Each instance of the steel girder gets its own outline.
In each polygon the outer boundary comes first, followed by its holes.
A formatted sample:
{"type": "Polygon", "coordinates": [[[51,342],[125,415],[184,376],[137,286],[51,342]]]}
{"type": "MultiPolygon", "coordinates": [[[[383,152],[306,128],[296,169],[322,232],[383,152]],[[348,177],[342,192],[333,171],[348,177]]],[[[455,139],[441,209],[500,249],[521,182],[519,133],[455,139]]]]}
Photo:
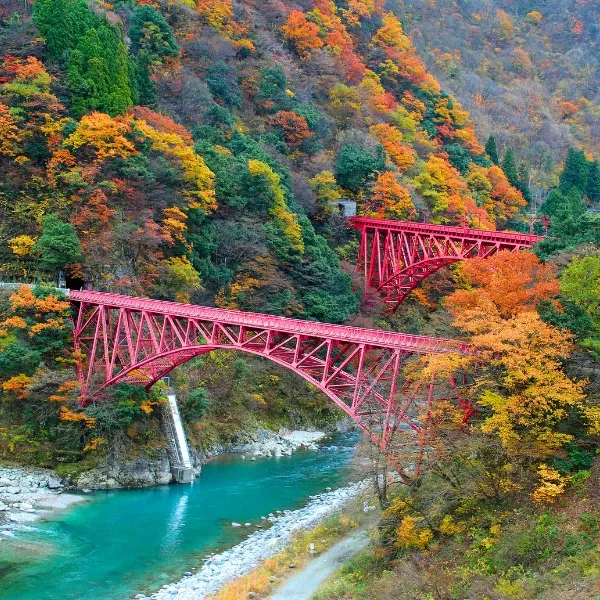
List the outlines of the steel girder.
{"type": "Polygon", "coordinates": [[[530,247],[543,238],[535,235],[473,229],[463,227],[443,226],[420,223],[382,220],[359,217],[353,217],[348,220],[352,227],[362,232],[358,268],[364,274],[365,294],[370,287],[382,296],[389,312],[394,312],[402,302],[424,279],[444,266],[473,257],[486,258],[502,250],[515,251],[530,247]]]}
{"type": "MultiPolygon", "coordinates": [[[[457,341],[298,320],[254,313],[248,313],[87,291],[70,291],[69,298],[75,309],[74,343],[78,359],[78,373],[82,388],[82,403],[100,399],[107,387],[126,381],[150,387],[177,366],[199,355],[218,349],[242,351],[271,360],[293,371],[322,391],[357,423],[382,450],[388,448],[393,434],[400,428],[423,436],[422,407],[431,402],[431,391],[413,387],[403,374],[406,362],[419,355],[455,352],[466,355],[472,351],[469,345],[457,341]]],[[[454,395],[466,413],[473,410],[453,390],[456,385],[447,385],[444,393],[454,395]]]]}

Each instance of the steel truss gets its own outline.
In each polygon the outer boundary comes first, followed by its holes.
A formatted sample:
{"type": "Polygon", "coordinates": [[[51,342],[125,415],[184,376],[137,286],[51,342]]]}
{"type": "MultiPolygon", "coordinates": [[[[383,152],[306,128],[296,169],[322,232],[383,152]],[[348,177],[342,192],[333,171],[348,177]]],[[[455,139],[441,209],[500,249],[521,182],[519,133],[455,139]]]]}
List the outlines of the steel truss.
{"type": "MultiPolygon", "coordinates": [[[[433,400],[433,387],[411,385],[403,372],[407,362],[421,355],[456,352],[464,355],[472,352],[469,345],[458,341],[299,320],[267,315],[226,310],[88,291],[70,291],[69,298],[75,309],[74,343],[78,359],[78,373],[82,388],[82,403],[101,399],[108,387],[123,382],[151,386],[177,366],[197,356],[217,349],[241,351],[268,359],[295,372],[323,392],[355,421],[383,451],[389,448],[394,433],[400,428],[421,438],[425,435],[423,418],[433,400]]],[[[461,398],[454,381],[443,386],[444,398],[452,396],[463,410],[466,420],[474,408],[461,398]]]]}
{"type": "Polygon", "coordinates": [[[426,223],[391,221],[358,217],[351,217],[349,221],[350,226],[362,232],[358,267],[364,278],[365,294],[370,287],[382,296],[389,311],[394,313],[403,301],[424,279],[444,266],[473,257],[486,258],[504,249],[513,252],[530,247],[543,238],[535,235],[473,229],[462,227],[431,225],[426,223]]]}

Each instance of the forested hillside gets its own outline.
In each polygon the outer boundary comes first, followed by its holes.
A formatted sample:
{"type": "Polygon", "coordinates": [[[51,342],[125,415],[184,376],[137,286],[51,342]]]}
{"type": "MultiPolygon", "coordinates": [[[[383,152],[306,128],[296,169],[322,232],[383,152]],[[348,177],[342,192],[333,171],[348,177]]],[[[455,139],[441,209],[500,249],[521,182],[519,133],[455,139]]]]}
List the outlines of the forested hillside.
{"type": "MultiPolygon", "coordinates": [[[[1,169],[0,272],[4,281],[55,281],[61,271],[76,288],[87,282],[95,289],[344,323],[358,311],[358,293],[339,260],[356,261],[356,241],[344,226],[337,204],[342,197],[357,200],[360,214],[393,218],[427,218],[438,223],[464,223],[486,228],[521,226],[526,202],[478,142],[470,116],[427,71],[397,17],[378,2],[365,1],[287,5],[277,2],[117,2],[111,5],[81,0],[38,0],[29,6],[16,2],[4,8],[0,52],[1,169]]],[[[28,423],[35,432],[52,431],[57,418],[81,424],[85,417],[76,411],[76,393],[69,355],[69,326],[63,305],[27,316],[18,312],[41,302],[49,291],[22,292],[5,305],[5,355],[22,358],[1,371],[5,393],[44,407],[34,417],[14,405],[8,410],[16,424],[28,423]],[[52,352],[45,348],[35,318],[42,318],[44,335],[55,338],[52,352]]],[[[140,420],[152,412],[148,403],[139,409],[143,394],[133,402],[140,420]]]]}
{"type": "MultiPolygon", "coordinates": [[[[582,579],[592,590],[599,529],[597,452],[600,423],[598,361],[600,354],[600,224],[592,209],[600,199],[597,86],[597,4],[583,1],[549,2],[539,9],[524,0],[413,1],[355,0],[126,0],[107,3],[84,0],[7,1],[0,8],[0,280],[51,284],[4,293],[0,298],[0,456],[48,465],[92,462],[115,447],[132,453],[165,447],[158,425],[159,395],[128,384],[115,386],[102,402],[79,405],[68,302],[52,288],[60,275],[72,286],[243,310],[461,338],[478,348],[472,355],[415,360],[406,367],[409,384],[423,391],[436,380],[462,382],[458,404],[446,398],[414,417],[423,427],[399,431],[394,463],[406,476],[401,490],[379,489],[383,517],[375,554],[343,575],[326,598],[536,598],[552,588],[551,569],[582,579]],[[359,241],[338,210],[342,199],[356,201],[359,215],[529,232],[528,212],[551,216],[550,235],[531,252],[501,254],[441,271],[422,284],[393,316],[373,302],[361,304],[359,282],[354,276],[359,241]],[[436,577],[414,576],[410,587],[398,587],[396,578],[424,563],[436,577]],[[537,568],[549,576],[536,589],[537,568]],[[588,516],[569,514],[570,501],[588,516]],[[564,512],[550,517],[552,504],[564,512]]],[[[196,359],[175,372],[189,439],[205,446],[247,425],[334,421],[333,404],[291,375],[247,358],[216,353],[196,359]]]]}
{"type": "Polygon", "coordinates": [[[598,123],[599,56],[598,51],[600,8],[597,2],[574,0],[554,0],[541,3],[524,0],[470,0],[459,2],[444,0],[429,1],[397,0],[394,4],[403,16],[405,28],[429,67],[447,89],[456,95],[470,112],[482,137],[495,136],[502,157],[509,148],[514,150],[521,165],[523,178],[542,201],[548,187],[555,185],[559,170],[569,147],[582,148],[595,157],[600,153],[598,123]]]}
{"type": "Polygon", "coordinates": [[[225,3],[115,3],[110,10],[92,2],[35,2],[32,19],[14,14],[6,22],[2,41],[3,167],[9,187],[3,192],[2,267],[5,277],[43,274],[50,279],[64,266],[72,276],[91,280],[100,288],[214,302],[220,305],[343,322],[356,308],[349,280],[340,274],[338,260],[317,232],[337,241],[342,236],[335,200],[341,196],[356,198],[363,213],[405,218],[417,207],[437,222],[474,223],[488,229],[517,221],[525,201],[484,153],[468,115],[456,100],[444,93],[417,56],[397,17],[371,2],[353,2],[346,8],[323,2],[304,7],[225,3]],[[72,236],[60,257],[51,251],[53,236],[72,236]]]}

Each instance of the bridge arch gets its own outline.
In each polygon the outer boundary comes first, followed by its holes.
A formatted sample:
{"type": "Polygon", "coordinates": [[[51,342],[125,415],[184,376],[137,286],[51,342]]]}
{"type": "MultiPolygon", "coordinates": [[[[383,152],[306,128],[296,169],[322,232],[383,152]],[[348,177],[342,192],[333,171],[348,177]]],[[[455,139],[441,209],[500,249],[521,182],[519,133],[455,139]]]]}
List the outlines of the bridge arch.
{"type": "MultiPolygon", "coordinates": [[[[312,376],[308,372],[292,367],[286,361],[276,357],[266,355],[262,352],[250,349],[236,348],[224,344],[219,345],[190,346],[175,350],[170,350],[144,360],[136,365],[127,367],[117,373],[97,390],[97,395],[109,387],[125,382],[144,385],[147,390],[176,368],[198,356],[219,350],[231,351],[232,349],[261,358],[266,359],[292,371],[314,386],[322,392],[349,416],[354,416],[350,407],[336,394],[319,380],[312,376]]],[[[384,400],[379,396],[380,401],[384,400]]]]}
{"type": "Polygon", "coordinates": [[[320,390],[357,423],[379,448],[386,449],[395,431],[400,427],[419,433],[421,426],[417,417],[419,402],[432,402],[432,389],[409,392],[402,368],[408,360],[418,355],[454,352],[470,353],[470,346],[457,341],[304,321],[279,317],[92,292],[70,291],[69,298],[75,309],[74,343],[78,358],[78,374],[81,382],[83,404],[98,399],[107,388],[121,382],[135,383],[149,387],[176,367],[199,355],[217,350],[235,350],[265,358],[293,371],[320,390]]]}

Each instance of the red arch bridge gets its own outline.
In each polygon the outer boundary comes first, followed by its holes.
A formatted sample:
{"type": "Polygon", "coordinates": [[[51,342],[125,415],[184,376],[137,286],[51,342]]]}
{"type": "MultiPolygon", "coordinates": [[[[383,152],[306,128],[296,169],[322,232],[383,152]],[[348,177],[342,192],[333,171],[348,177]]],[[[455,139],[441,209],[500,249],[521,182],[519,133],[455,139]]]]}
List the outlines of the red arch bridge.
{"type": "Polygon", "coordinates": [[[514,252],[531,246],[543,238],[537,235],[475,229],[464,227],[434,225],[426,223],[405,222],[355,217],[350,217],[349,222],[350,226],[362,232],[358,267],[364,276],[365,292],[370,288],[382,296],[390,312],[394,312],[403,301],[424,279],[444,266],[473,257],[486,258],[502,250],[514,252]]]}
{"type": "MultiPolygon", "coordinates": [[[[123,382],[151,386],[177,366],[197,356],[217,349],[241,351],[268,359],[293,371],[323,392],[355,421],[383,451],[389,450],[394,433],[400,429],[414,438],[425,435],[424,416],[435,399],[435,384],[412,385],[405,372],[407,363],[421,355],[457,352],[463,355],[472,352],[469,345],[458,341],[299,320],[294,319],[88,291],[72,291],[68,294],[75,313],[74,343],[79,356],[78,372],[82,387],[83,403],[100,398],[109,386],[123,382]]],[[[458,401],[466,420],[473,411],[470,405],[461,398],[458,387],[453,380],[442,385],[443,398],[458,401]]]]}

